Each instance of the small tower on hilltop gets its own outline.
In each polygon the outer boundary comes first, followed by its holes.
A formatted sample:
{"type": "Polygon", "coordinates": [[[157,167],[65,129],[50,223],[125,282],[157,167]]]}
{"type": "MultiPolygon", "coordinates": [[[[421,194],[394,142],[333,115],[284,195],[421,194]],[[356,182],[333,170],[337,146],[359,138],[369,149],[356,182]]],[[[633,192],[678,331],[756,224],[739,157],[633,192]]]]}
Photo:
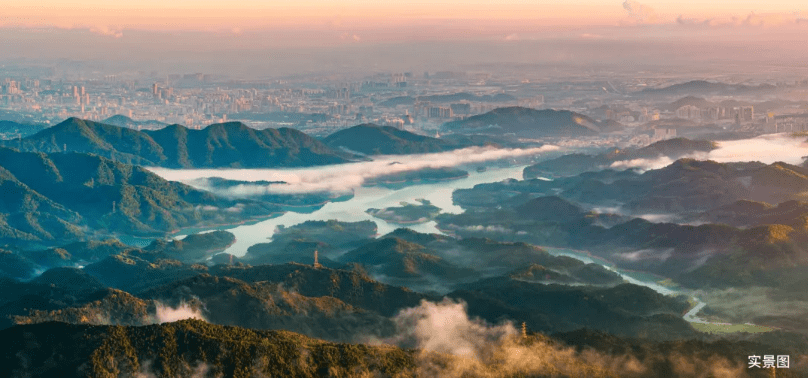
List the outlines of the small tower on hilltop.
{"type": "Polygon", "coordinates": [[[527,338],[527,333],[526,322],[522,322],[521,326],[521,330],[522,338],[527,338]]]}
{"type": "Polygon", "coordinates": [[[319,263],[318,258],[318,252],[316,249],[314,252],[314,263],[313,265],[315,269],[323,268],[321,267],[323,266],[319,263]]]}

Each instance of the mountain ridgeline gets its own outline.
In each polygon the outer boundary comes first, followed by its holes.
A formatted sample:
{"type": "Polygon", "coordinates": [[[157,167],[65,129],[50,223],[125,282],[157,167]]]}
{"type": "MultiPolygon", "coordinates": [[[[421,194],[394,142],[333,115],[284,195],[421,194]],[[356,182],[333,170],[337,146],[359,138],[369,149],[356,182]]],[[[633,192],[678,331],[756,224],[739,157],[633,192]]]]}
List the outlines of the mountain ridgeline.
{"type": "Polygon", "coordinates": [[[498,135],[505,134],[514,134],[519,137],[531,138],[554,137],[574,137],[596,135],[608,126],[587,116],[570,111],[549,109],[539,110],[521,107],[507,107],[505,108],[498,108],[484,114],[469,117],[465,119],[446,123],[442,128],[454,132],[492,134],[498,135]]]}
{"type": "Polygon", "coordinates": [[[18,141],[3,142],[7,145],[23,150],[49,153],[66,152],[92,153],[124,163],[147,166],[158,166],[172,168],[211,168],[228,167],[237,168],[302,167],[344,163],[350,161],[351,155],[335,151],[317,140],[297,130],[289,128],[255,130],[238,121],[211,125],[201,130],[193,130],[177,124],[153,131],[142,131],[70,117],[61,123],[18,141]]]}
{"type": "Polygon", "coordinates": [[[571,176],[590,171],[595,171],[610,167],[625,168],[631,168],[632,160],[668,158],[673,160],[697,153],[707,153],[717,148],[717,143],[704,140],[693,140],[685,138],[675,138],[673,139],[659,141],[639,149],[631,148],[613,148],[603,153],[592,155],[578,153],[566,155],[529,166],[524,169],[525,178],[532,179],[543,175],[562,176],[571,176]]]}
{"type": "Polygon", "coordinates": [[[25,152],[0,147],[0,186],[3,196],[0,200],[0,239],[17,243],[37,241],[48,242],[77,240],[99,232],[159,236],[183,227],[233,223],[271,215],[281,209],[258,201],[224,199],[180,183],[167,181],[143,168],[114,161],[94,155],[75,153],[56,153],[52,154],[25,152]]]}
{"type": "Polygon", "coordinates": [[[380,126],[373,124],[363,124],[336,132],[326,137],[322,142],[335,149],[345,148],[368,155],[428,153],[439,152],[465,147],[465,144],[455,143],[432,137],[419,135],[390,126],[380,126]]]}

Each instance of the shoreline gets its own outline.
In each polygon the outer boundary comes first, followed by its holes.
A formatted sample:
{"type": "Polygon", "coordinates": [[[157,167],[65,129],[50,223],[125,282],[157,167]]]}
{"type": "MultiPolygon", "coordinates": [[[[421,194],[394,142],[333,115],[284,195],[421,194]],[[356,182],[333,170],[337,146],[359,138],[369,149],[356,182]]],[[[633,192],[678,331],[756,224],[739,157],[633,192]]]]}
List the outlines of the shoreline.
{"type": "MultiPolygon", "coordinates": [[[[168,237],[171,238],[182,234],[180,233],[186,230],[198,230],[217,229],[221,227],[228,227],[230,226],[235,227],[261,222],[267,220],[276,218],[284,215],[287,211],[282,211],[278,212],[273,212],[273,213],[255,218],[245,219],[239,222],[212,224],[207,224],[185,227],[169,231],[162,235],[150,235],[110,234],[120,241],[119,237],[123,236],[136,239],[159,239],[168,237]]],[[[190,233],[184,235],[190,235],[190,233]]]]}

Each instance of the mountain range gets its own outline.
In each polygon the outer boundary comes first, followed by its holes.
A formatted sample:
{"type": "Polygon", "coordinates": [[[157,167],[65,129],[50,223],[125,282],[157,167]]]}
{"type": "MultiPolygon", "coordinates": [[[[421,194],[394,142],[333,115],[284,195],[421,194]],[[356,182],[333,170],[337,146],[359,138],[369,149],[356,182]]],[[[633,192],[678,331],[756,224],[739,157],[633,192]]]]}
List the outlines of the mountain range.
{"type": "Polygon", "coordinates": [[[636,94],[643,96],[654,95],[664,95],[668,96],[683,95],[725,95],[759,93],[767,93],[774,92],[778,87],[767,84],[756,85],[731,84],[720,82],[713,82],[702,80],[695,80],[659,88],[647,88],[640,91],[636,94]]]}
{"type": "Polygon", "coordinates": [[[707,153],[717,148],[717,144],[711,141],[699,140],[692,140],[685,138],[672,139],[659,141],[638,149],[634,148],[613,148],[603,153],[592,155],[578,153],[566,155],[553,159],[548,160],[526,167],[523,172],[525,178],[530,179],[544,175],[555,176],[570,176],[589,171],[597,171],[618,164],[622,167],[630,166],[632,161],[641,159],[650,160],[664,158],[675,160],[696,153],[707,153]]]}
{"type": "Polygon", "coordinates": [[[84,238],[99,233],[146,235],[162,235],[180,228],[200,225],[235,223],[280,212],[279,208],[259,201],[226,199],[174,182],[170,182],[140,167],[125,164],[98,156],[78,153],[55,153],[51,154],[23,152],[0,147],[0,187],[5,195],[0,200],[0,240],[19,242],[67,241],[84,238]]]}
{"type": "Polygon", "coordinates": [[[24,123],[6,120],[0,120],[0,139],[13,139],[19,137],[25,137],[36,133],[46,128],[46,125],[37,123],[24,123]]]}
{"type": "Polygon", "coordinates": [[[160,129],[165,127],[169,125],[169,124],[155,120],[136,121],[129,117],[122,115],[115,115],[108,118],[100,122],[104,124],[112,125],[124,128],[137,129],[160,129]]]}
{"type": "Polygon", "coordinates": [[[159,166],[171,168],[214,168],[225,167],[248,168],[313,166],[348,162],[350,155],[332,150],[319,141],[297,130],[288,128],[256,130],[238,122],[234,122],[211,125],[201,130],[194,130],[178,125],[171,125],[155,131],[141,131],[75,118],[69,118],[61,123],[23,139],[21,144],[6,142],[5,145],[19,147],[24,151],[93,153],[125,163],[148,166],[159,166]]]}
{"type": "Polygon", "coordinates": [[[549,109],[541,110],[519,107],[508,107],[506,108],[498,108],[484,114],[472,116],[465,119],[448,122],[443,125],[442,129],[453,132],[493,134],[499,135],[506,134],[514,134],[519,137],[533,138],[552,137],[573,137],[595,135],[599,134],[604,125],[584,115],[569,111],[563,110],[558,111],[549,109]]]}
{"type": "Polygon", "coordinates": [[[457,149],[467,146],[427,136],[419,135],[390,126],[380,126],[373,124],[362,124],[336,132],[323,139],[324,143],[334,149],[346,148],[351,151],[358,152],[368,155],[377,155],[381,154],[388,155],[396,154],[431,153],[457,149]]]}
{"type": "Polygon", "coordinates": [[[378,103],[379,106],[392,107],[403,105],[411,105],[418,101],[422,101],[434,103],[461,102],[461,101],[482,102],[490,102],[503,103],[512,102],[517,99],[513,96],[508,94],[502,93],[491,95],[476,95],[464,92],[451,94],[431,95],[414,97],[410,96],[400,96],[391,98],[378,103]]]}

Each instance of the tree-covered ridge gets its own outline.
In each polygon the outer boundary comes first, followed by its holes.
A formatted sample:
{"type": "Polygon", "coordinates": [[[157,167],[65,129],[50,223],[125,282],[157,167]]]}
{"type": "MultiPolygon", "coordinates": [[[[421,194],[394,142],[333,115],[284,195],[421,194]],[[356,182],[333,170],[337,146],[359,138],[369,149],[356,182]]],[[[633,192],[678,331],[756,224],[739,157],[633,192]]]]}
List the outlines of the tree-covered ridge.
{"type": "Polygon", "coordinates": [[[506,107],[493,110],[484,114],[472,116],[462,120],[449,122],[443,125],[444,130],[458,132],[476,132],[494,134],[512,133],[520,137],[536,138],[545,137],[567,137],[593,135],[599,134],[601,128],[601,124],[587,116],[570,111],[562,110],[557,111],[549,109],[541,110],[519,107],[506,107]]]}
{"type": "Polygon", "coordinates": [[[326,137],[323,141],[329,146],[336,149],[344,147],[354,151],[370,155],[384,154],[384,155],[440,152],[460,148],[465,146],[432,137],[419,135],[390,126],[381,126],[373,124],[363,124],[338,131],[326,137]]]}
{"type": "Polygon", "coordinates": [[[804,376],[806,369],[799,352],[806,344],[792,338],[777,344],[773,340],[783,338],[782,334],[755,340],[731,341],[680,340],[665,342],[621,338],[587,329],[550,336],[529,332],[523,336],[509,335],[490,343],[476,355],[461,355],[426,349],[404,349],[388,345],[332,343],[285,331],[259,330],[217,325],[190,319],[171,323],[136,327],[72,325],[55,322],[21,326],[0,331],[0,335],[7,344],[0,348],[0,375],[7,377],[314,377],[658,377],[676,376],[687,377],[712,376],[718,377],[767,376],[773,371],[747,368],[746,361],[749,352],[781,352],[792,356],[791,370],[778,370],[777,375],[804,376]]]}
{"type": "Polygon", "coordinates": [[[10,344],[5,346],[0,356],[5,363],[2,370],[3,377],[132,377],[136,376],[165,377],[179,376],[184,377],[286,377],[411,376],[414,372],[415,362],[411,352],[388,346],[372,346],[331,343],[284,331],[252,330],[236,327],[214,325],[199,320],[186,320],[173,323],[138,327],[70,325],[55,322],[11,328],[0,332],[10,344]],[[26,359],[21,362],[15,356],[15,352],[26,359]]]}
{"type": "Polygon", "coordinates": [[[52,154],[20,152],[12,149],[0,148],[0,186],[8,190],[0,202],[0,238],[26,241],[64,241],[77,239],[96,233],[114,233],[140,235],[161,235],[181,228],[204,224],[208,225],[240,222],[246,219],[263,217],[281,210],[259,201],[224,199],[179,183],[167,181],[143,168],[122,163],[94,155],[74,153],[56,153],[52,154]]]}
{"type": "Polygon", "coordinates": [[[677,159],[693,153],[704,153],[712,151],[718,147],[717,143],[704,140],[692,140],[685,138],[677,138],[655,142],[640,149],[628,148],[613,148],[603,153],[592,155],[578,153],[565,155],[558,158],[545,161],[526,167],[523,172],[526,179],[531,179],[545,175],[554,176],[572,176],[591,171],[597,171],[605,168],[609,168],[617,163],[623,163],[623,167],[632,165],[632,160],[668,158],[677,159]]]}
{"type": "Polygon", "coordinates": [[[16,147],[26,151],[51,153],[56,152],[68,152],[91,153],[129,164],[178,168],[209,168],[226,167],[249,168],[280,167],[300,167],[343,163],[348,161],[349,155],[334,151],[319,141],[297,130],[288,128],[256,130],[240,122],[231,122],[211,125],[201,130],[192,130],[180,125],[171,125],[155,131],[143,131],[75,118],[70,118],[60,123],[19,141],[4,142],[5,146],[16,147]]]}

